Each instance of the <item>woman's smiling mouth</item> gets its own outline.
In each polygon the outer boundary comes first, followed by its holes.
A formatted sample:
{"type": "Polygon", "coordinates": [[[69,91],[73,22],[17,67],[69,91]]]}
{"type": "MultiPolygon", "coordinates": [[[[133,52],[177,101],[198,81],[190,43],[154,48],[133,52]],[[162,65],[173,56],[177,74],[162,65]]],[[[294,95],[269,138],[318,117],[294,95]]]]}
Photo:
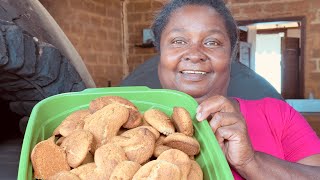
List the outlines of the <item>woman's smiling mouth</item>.
{"type": "Polygon", "coordinates": [[[208,72],[200,71],[195,71],[189,70],[185,70],[180,72],[183,74],[197,74],[206,75],[207,73],[208,72]]]}
{"type": "Polygon", "coordinates": [[[194,70],[182,70],[184,71],[180,71],[181,77],[186,80],[188,81],[192,81],[195,82],[203,80],[205,77],[206,79],[206,77],[208,73],[204,71],[194,70]]]}

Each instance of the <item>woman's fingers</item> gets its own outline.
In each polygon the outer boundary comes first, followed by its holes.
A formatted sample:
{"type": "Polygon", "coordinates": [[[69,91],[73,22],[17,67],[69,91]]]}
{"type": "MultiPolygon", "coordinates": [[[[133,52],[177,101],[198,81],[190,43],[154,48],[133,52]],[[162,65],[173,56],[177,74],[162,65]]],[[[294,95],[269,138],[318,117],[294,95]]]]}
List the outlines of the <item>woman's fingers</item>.
{"type": "Polygon", "coordinates": [[[214,114],[212,119],[211,119],[209,123],[211,127],[213,132],[215,133],[217,129],[221,127],[228,126],[235,124],[239,122],[239,118],[242,118],[240,117],[239,117],[238,113],[231,112],[231,113],[222,112],[218,112],[214,114]]]}
{"type": "Polygon", "coordinates": [[[214,96],[204,101],[198,106],[197,111],[197,115],[196,117],[198,121],[201,121],[205,119],[209,116],[216,113],[217,112],[235,112],[236,110],[236,109],[233,104],[233,101],[223,96],[214,96]]]}

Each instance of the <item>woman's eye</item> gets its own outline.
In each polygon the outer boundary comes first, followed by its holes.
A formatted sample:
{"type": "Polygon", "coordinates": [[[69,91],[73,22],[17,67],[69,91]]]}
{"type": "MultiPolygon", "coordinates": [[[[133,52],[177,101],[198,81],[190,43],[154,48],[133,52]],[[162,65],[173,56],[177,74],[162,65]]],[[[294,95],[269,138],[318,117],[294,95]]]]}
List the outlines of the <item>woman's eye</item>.
{"type": "Polygon", "coordinates": [[[204,43],[205,45],[211,47],[218,46],[221,44],[219,42],[215,41],[208,41],[204,43]]]}
{"type": "Polygon", "coordinates": [[[172,44],[180,45],[184,45],[187,43],[185,41],[181,40],[176,40],[172,41],[172,44]]]}

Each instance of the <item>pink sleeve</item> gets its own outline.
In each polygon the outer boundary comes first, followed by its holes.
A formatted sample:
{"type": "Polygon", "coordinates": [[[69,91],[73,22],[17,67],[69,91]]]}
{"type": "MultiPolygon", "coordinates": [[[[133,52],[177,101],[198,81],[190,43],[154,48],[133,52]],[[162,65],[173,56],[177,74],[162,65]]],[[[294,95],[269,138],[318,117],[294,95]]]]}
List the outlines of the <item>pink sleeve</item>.
{"type": "Polygon", "coordinates": [[[284,127],[282,137],[282,143],[285,156],[285,159],[292,162],[296,162],[306,157],[316,154],[320,154],[320,141],[315,132],[301,114],[300,114],[289,105],[285,103],[282,103],[281,106],[283,106],[284,114],[283,119],[284,117],[284,127]]]}

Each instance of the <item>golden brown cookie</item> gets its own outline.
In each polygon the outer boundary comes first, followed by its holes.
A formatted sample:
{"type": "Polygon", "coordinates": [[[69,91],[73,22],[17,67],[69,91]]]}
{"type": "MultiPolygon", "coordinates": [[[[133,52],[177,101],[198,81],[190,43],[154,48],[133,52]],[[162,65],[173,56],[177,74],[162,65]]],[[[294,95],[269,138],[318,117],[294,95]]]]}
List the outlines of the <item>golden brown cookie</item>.
{"type": "Polygon", "coordinates": [[[131,161],[122,161],[116,166],[111,175],[109,179],[110,180],[131,180],[136,172],[140,169],[141,165],[138,163],[131,161]]]}
{"type": "Polygon", "coordinates": [[[121,127],[127,120],[129,115],[129,111],[124,107],[121,106],[117,104],[112,104],[105,106],[88,117],[84,119],[85,123],[83,130],[87,130],[93,134],[94,140],[94,144],[92,152],[94,152],[97,148],[106,143],[114,136],[116,136],[118,132],[121,127]]]}
{"type": "Polygon", "coordinates": [[[176,165],[180,168],[181,176],[181,180],[186,180],[190,171],[191,167],[191,160],[190,160],[188,155],[181,151],[177,149],[169,149],[160,154],[160,156],[156,159],[159,160],[163,160],[171,163],[176,165]]]}
{"type": "Polygon", "coordinates": [[[193,160],[191,160],[191,168],[187,178],[187,180],[203,180],[203,173],[201,168],[197,162],[193,160]]]}
{"type": "Polygon", "coordinates": [[[143,118],[153,127],[161,133],[167,135],[171,134],[175,132],[174,126],[169,117],[163,112],[157,109],[148,109],[144,114],[143,118]]]}
{"type": "Polygon", "coordinates": [[[143,179],[154,180],[180,180],[181,178],[181,173],[179,167],[174,164],[170,163],[166,161],[160,160],[153,160],[144,165],[137,171],[132,180],[139,180],[143,179]]]}
{"type": "Polygon", "coordinates": [[[94,156],[89,152],[88,152],[85,158],[81,164],[82,165],[89,163],[90,163],[94,162],[94,156]]]}
{"type": "Polygon", "coordinates": [[[163,142],[166,137],[167,136],[161,135],[160,135],[156,142],[156,146],[159,145],[163,145],[163,142]]]}
{"type": "Polygon", "coordinates": [[[167,150],[172,149],[171,147],[162,145],[157,145],[155,148],[154,152],[153,153],[154,158],[155,157],[159,157],[159,155],[163,153],[163,152],[167,150]]]}
{"type": "Polygon", "coordinates": [[[56,145],[54,141],[55,137],[53,136],[48,139],[40,142],[33,148],[31,155],[31,160],[34,171],[34,177],[38,179],[46,179],[52,176],[61,171],[69,171],[70,167],[67,162],[67,157],[65,151],[60,147],[56,145]]]}
{"type": "Polygon", "coordinates": [[[121,104],[127,108],[131,109],[138,110],[138,109],[133,103],[126,99],[119,96],[103,96],[91,101],[89,105],[89,109],[90,113],[93,113],[101,109],[105,106],[109,105],[110,104],[115,104],[113,103],[121,104]]]}
{"type": "Polygon", "coordinates": [[[188,136],[193,136],[194,131],[192,121],[190,114],[187,110],[182,107],[175,107],[173,108],[172,119],[173,123],[178,132],[182,133],[188,136]]]}
{"type": "Polygon", "coordinates": [[[142,123],[141,126],[151,126],[146,120],[145,121],[143,117],[142,119],[142,123]]]}
{"type": "Polygon", "coordinates": [[[108,176],[107,172],[105,173],[101,168],[97,168],[97,167],[93,161],[93,163],[89,163],[84,165],[82,165],[76,168],[69,171],[75,174],[78,174],[79,178],[85,180],[97,179],[97,180],[106,178],[108,176]]]}
{"type": "Polygon", "coordinates": [[[129,129],[134,128],[138,126],[142,123],[142,117],[138,109],[133,103],[126,99],[119,96],[104,96],[99,98],[98,98],[90,102],[89,109],[91,113],[93,113],[107,105],[114,103],[118,104],[128,109],[129,111],[129,115],[128,119],[124,125],[122,126],[125,128],[129,129]]]}
{"type": "Polygon", "coordinates": [[[199,154],[200,150],[200,145],[198,141],[192,137],[186,135],[181,133],[175,133],[165,137],[163,145],[165,145],[171,147],[175,149],[178,149],[182,151],[188,155],[195,155],[199,154]]]}
{"type": "Polygon", "coordinates": [[[156,140],[157,139],[161,136],[160,135],[159,131],[158,131],[154,128],[151,126],[140,126],[135,128],[134,127],[134,131],[133,129],[125,131],[126,132],[126,136],[129,136],[129,134],[134,134],[139,130],[144,128],[150,130],[148,131],[152,132],[156,140]]]}
{"type": "Polygon", "coordinates": [[[65,138],[60,147],[61,147],[66,151],[67,155],[68,164],[73,168],[75,168],[79,166],[84,160],[87,155],[91,149],[93,141],[93,136],[89,131],[83,130],[77,130],[75,131],[74,131],[69,135],[65,138]]]}
{"type": "Polygon", "coordinates": [[[55,175],[48,178],[48,180],[81,180],[78,176],[74,174],[69,171],[61,171],[55,174],[55,175]]]}
{"type": "Polygon", "coordinates": [[[110,176],[114,169],[119,163],[128,159],[125,152],[121,147],[111,143],[109,143],[102,146],[97,149],[94,156],[94,160],[97,166],[97,167],[95,171],[100,175],[98,176],[102,176],[101,179],[109,179],[110,176]]]}
{"type": "Polygon", "coordinates": [[[72,133],[74,130],[83,129],[84,123],[83,119],[90,114],[89,110],[85,109],[86,110],[78,110],[72,113],[64,119],[60,125],[54,130],[53,135],[58,135],[60,134],[65,137],[72,133]]]}
{"type": "Polygon", "coordinates": [[[140,126],[142,123],[142,117],[141,113],[137,110],[136,110],[129,108],[128,107],[129,113],[129,117],[127,121],[123,126],[125,128],[130,129],[140,126]]]}
{"type": "Polygon", "coordinates": [[[155,146],[155,138],[153,133],[147,128],[142,128],[138,127],[127,131],[123,133],[119,136],[115,137],[111,140],[111,142],[118,145],[123,148],[129,160],[132,161],[142,164],[148,160],[153,154],[155,146]]]}
{"type": "Polygon", "coordinates": [[[88,163],[80,166],[76,168],[71,170],[70,172],[76,175],[82,179],[89,179],[88,177],[93,173],[96,168],[96,164],[94,162],[92,163],[88,163]]]}

